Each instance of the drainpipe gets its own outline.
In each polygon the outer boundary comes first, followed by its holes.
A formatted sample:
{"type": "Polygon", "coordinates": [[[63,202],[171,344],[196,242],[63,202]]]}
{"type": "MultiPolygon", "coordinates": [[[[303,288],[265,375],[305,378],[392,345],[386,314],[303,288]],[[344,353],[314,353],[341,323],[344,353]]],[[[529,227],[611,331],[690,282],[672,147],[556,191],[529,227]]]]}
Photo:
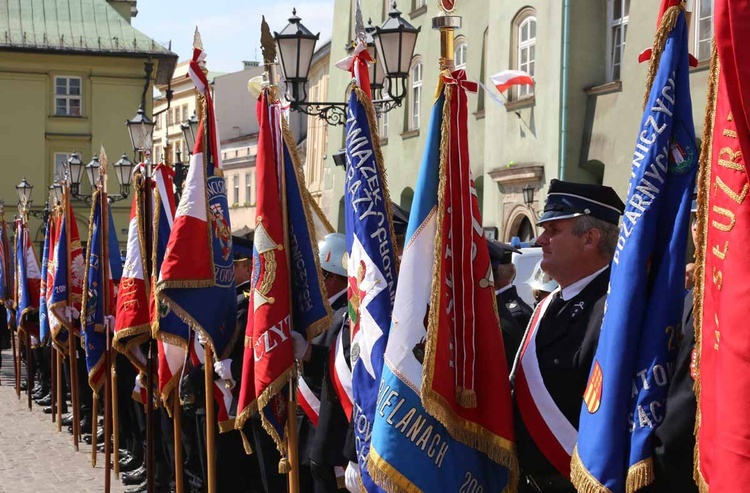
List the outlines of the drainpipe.
{"type": "Polygon", "coordinates": [[[563,0],[563,20],[562,43],[562,56],[560,94],[560,133],[558,167],[558,176],[560,180],[565,180],[566,176],[567,121],[568,105],[568,83],[569,61],[570,12],[570,0],[563,0]]]}

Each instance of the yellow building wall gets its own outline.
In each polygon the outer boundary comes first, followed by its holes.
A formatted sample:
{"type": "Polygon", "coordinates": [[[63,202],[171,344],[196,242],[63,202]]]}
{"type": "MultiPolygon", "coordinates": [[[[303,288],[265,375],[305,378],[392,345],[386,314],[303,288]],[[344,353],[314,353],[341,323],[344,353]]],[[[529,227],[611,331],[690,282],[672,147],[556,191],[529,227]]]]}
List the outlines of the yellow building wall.
{"type": "MultiPolygon", "coordinates": [[[[14,187],[25,177],[33,186],[33,209],[40,210],[47,199],[49,186],[54,182],[54,153],[79,152],[84,163],[88,163],[101,146],[105,148],[110,166],[109,193],[119,193],[119,185],[112,166],[126,150],[129,159],[134,160],[125,120],[133,117],[140,103],[144,84],[144,58],[0,52],[0,93],[4,96],[2,117],[0,121],[0,198],[5,204],[5,220],[11,220],[16,210],[17,197],[14,187]],[[54,116],[54,76],[79,76],[82,81],[81,117],[54,116]]],[[[119,241],[124,250],[131,199],[115,202],[112,207],[119,241]]],[[[74,208],[82,240],[86,238],[90,206],[75,199],[74,208]]],[[[41,241],[43,234],[41,220],[31,217],[29,227],[35,241],[41,241]]],[[[150,86],[146,92],[146,113],[150,116],[152,109],[152,90],[150,86]]],[[[81,193],[91,193],[88,179],[84,175],[81,186],[81,193]]],[[[155,74],[158,61],[153,59],[155,74]]]]}

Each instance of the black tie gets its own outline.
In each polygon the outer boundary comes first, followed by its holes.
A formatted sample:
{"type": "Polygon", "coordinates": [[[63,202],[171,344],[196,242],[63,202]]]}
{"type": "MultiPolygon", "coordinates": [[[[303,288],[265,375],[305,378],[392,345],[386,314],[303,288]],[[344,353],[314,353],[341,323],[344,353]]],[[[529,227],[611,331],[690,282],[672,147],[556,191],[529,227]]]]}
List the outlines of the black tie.
{"type": "Polygon", "coordinates": [[[566,303],[562,298],[561,291],[559,291],[553,295],[553,299],[550,303],[545,313],[553,317],[557,316],[566,303]]]}

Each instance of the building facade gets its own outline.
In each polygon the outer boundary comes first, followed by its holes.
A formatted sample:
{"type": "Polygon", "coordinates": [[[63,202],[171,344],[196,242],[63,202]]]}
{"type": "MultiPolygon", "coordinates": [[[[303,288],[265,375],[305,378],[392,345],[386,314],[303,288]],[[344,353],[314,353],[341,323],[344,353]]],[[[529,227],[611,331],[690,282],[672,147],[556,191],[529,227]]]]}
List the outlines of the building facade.
{"type": "MultiPolygon", "coordinates": [[[[41,0],[37,2],[18,2],[0,17],[0,54],[0,91],[5,94],[4,117],[0,121],[0,172],[4,178],[0,186],[0,199],[9,206],[17,201],[14,187],[24,176],[33,186],[33,210],[42,210],[48,197],[48,187],[62,176],[64,163],[73,151],[79,152],[86,163],[104,146],[111,164],[118,160],[124,150],[132,158],[132,150],[125,120],[133,117],[144,99],[147,115],[152,111],[151,83],[169,80],[176,62],[176,55],[132,27],[129,21],[137,13],[135,0],[41,0]],[[148,61],[152,64],[152,71],[147,78],[145,68],[148,61]]],[[[112,206],[119,238],[124,245],[130,206],[127,200],[112,206]]],[[[82,239],[88,230],[89,206],[75,200],[74,207],[82,239]]],[[[41,221],[31,217],[29,226],[36,242],[43,236],[41,221]]],[[[91,192],[86,178],[82,178],[81,193],[91,192]]],[[[117,178],[110,176],[110,191],[118,190],[117,178]]]]}
{"type": "MultiPolygon", "coordinates": [[[[631,2],[627,0],[578,0],[574,1],[508,0],[501,7],[489,0],[458,0],[456,14],[462,17],[464,27],[456,32],[454,60],[457,67],[466,69],[469,80],[481,80],[493,94],[469,94],[469,114],[468,128],[470,156],[486,232],[506,242],[516,235],[525,241],[537,235],[534,218],[542,210],[549,181],[554,178],[611,185],[625,198],[637,130],[641,117],[647,65],[637,63],[638,53],[652,45],[660,2],[631,2]],[[534,87],[516,87],[501,96],[488,80],[490,75],[506,69],[525,70],[535,78],[534,87]],[[525,205],[522,190],[529,185],[535,190],[533,202],[525,205]],[[640,27],[628,30],[629,23],[640,27]]],[[[405,101],[401,107],[381,116],[380,131],[391,199],[409,209],[425,142],[425,133],[438,74],[439,34],[431,29],[431,18],[440,14],[436,2],[409,0],[399,3],[403,18],[421,29],[412,62],[405,101]]],[[[695,0],[690,31],[690,50],[701,62],[691,70],[691,89],[697,136],[702,133],[712,22],[713,0],[695,0]]],[[[343,146],[343,127],[329,127],[323,209],[333,224],[342,226],[343,169],[334,167],[331,153],[343,146]]],[[[332,47],[344,47],[353,37],[353,0],[335,0],[332,47]]],[[[334,67],[333,61],[341,57],[332,55],[328,100],[342,100],[350,76],[334,67]]],[[[381,25],[391,2],[387,0],[362,0],[363,16],[381,25]]]]}

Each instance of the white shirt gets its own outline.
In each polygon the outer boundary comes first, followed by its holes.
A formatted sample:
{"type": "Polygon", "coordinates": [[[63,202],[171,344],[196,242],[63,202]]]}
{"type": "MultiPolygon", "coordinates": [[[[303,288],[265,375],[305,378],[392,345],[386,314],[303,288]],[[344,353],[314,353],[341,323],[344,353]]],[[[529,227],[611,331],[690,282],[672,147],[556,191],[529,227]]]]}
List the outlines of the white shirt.
{"type": "Polygon", "coordinates": [[[508,285],[495,291],[495,296],[497,296],[503,292],[508,290],[509,289],[513,286],[512,284],[508,284],[508,285]]]}
{"type": "Polygon", "coordinates": [[[345,288],[333,296],[328,298],[329,304],[333,304],[341,295],[346,293],[347,289],[345,288]]]}
{"type": "Polygon", "coordinates": [[[582,292],[588,284],[601,273],[605,271],[610,266],[608,265],[605,266],[592,274],[581,279],[575,282],[564,288],[562,288],[560,296],[563,301],[567,301],[573,298],[582,292]]]}

